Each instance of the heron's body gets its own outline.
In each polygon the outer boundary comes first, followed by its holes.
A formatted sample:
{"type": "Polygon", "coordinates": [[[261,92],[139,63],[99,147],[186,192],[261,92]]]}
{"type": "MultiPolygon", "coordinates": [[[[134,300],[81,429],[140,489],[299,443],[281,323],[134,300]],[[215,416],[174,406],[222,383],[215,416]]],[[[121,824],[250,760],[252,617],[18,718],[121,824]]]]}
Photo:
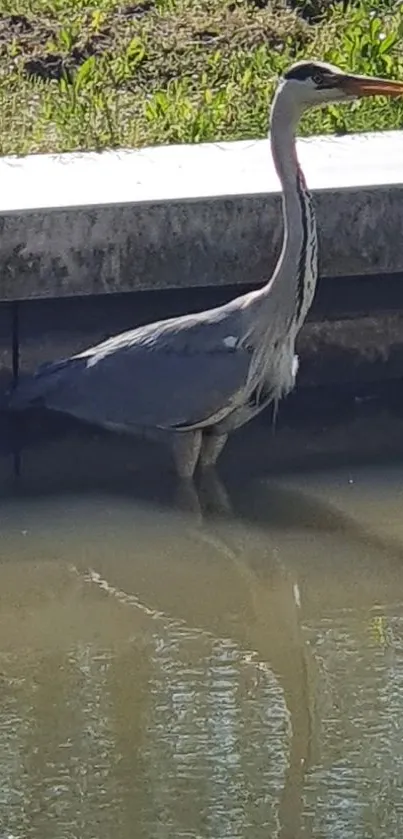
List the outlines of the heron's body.
{"type": "MultiPolygon", "coordinates": [[[[134,433],[161,432],[173,435],[179,475],[191,477],[198,462],[204,467],[214,464],[230,432],[247,422],[272,402],[276,403],[294,387],[298,364],[295,352],[295,341],[313,300],[317,278],[317,238],[314,208],[295,152],[295,131],[302,110],[310,105],[361,94],[347,91],[362,77],[347,76],[329,65],[301,63],[286,73],[274,99],[271,117],[271,145],[274,161],[283,189],[284,238],[282,252],[273,275],[263,288],[241,296],[223,306],[199,313],[157,322],[119,335],[68,359],[44,366],[13,393],[9,404],[12,410],[38,404],[105,427],[134,433]]],[[[382,85],[402,92],[403,85],[385,81],[382,85]]]]}

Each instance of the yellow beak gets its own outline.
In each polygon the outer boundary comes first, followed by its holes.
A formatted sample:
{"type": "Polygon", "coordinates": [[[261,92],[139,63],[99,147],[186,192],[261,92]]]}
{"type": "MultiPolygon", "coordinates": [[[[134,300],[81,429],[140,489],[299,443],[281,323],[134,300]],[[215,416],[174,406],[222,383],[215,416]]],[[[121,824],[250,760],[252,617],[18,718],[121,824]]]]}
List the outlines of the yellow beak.
{"type": "Polygon", "coordinates": [[[392,97],[403,95],[403,82],[386,80],[381,78],[370,77],[355,75],[345,75],[339,80],[339,85],[347,94],[359,97],[380,95],[392,97]]]}

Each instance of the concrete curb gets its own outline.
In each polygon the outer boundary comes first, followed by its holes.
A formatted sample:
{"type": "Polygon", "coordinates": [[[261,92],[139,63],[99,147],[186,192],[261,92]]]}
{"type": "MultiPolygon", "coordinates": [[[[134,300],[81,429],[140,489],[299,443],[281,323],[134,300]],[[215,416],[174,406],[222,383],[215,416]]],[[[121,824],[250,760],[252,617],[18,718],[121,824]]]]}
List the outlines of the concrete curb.
{"type": "MultiPolygon", "coordinates": [[[[272,164],[268,141],[151,148],[143,150],[1,159],[0,164],[0,300],[43,298],[155,289],[184,288],[265,282],[273,268],[280,247],[282,231],[279,184],[272,164]]],[[[403,131],[376,134],[299,139],[299,156],[317,203],[321,251],[321,275],[331,277],[403,272],[403,131]]]]}

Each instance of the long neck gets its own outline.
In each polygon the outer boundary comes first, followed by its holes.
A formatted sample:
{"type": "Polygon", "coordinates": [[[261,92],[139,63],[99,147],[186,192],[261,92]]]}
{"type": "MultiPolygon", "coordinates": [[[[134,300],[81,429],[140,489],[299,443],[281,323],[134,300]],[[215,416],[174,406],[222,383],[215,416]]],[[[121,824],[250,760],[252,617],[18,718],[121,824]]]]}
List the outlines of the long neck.
{"type": "Polygon", "coordinates": [[[296,153],[295,134],[299,116],[287,92],[280,88],[273,102],[271,116],[271,147],[274,163],[283,189],[283,216],[284,230],[282,252],[272,275],[264,287],[247,295],[248,329],[247,334],[254,351],[250,374],[251,382],[266,380],[277,398],[292,387],[295,377],[293,344],[297,333],[311,304],[317,276],[317,249],[315,216],[311,198],[302,171],[299,166],[296,153]],[[278,348],[285,348],[285,353],[278,348]]]}
{"type": "Polygon", "coordinates": [[[307,190],[304,176],[298,162],[296,148],[295,135],[300,115],[295,109],[289,99],[280,89],[275,96],[272,107],[270,136],[271,148],[274,163],[283,191],[282,199],[283,205],[284,237],[282,259],[285,251],[295,260],[299,255],[303,242],[304,194],[307,190]]]}
{"type": "Polygon", "coordinates": [[[267,325],[274,317],[280,330],[287,332],[293,322],[298,329],[302,323],[311,304],[317,275],[317,248],[315,215],[311,196],[307,188],[304,176],[297,159],[295,136],[299,115],[293,102],[284,90],[280,88],[276,95],[272,106],[270,139],[273,159],[283,190],[282,200],[284,233],[282,250],[273,274],[267,283],[257,294],[256,302],[261,306],[266,301],[269,308],[267,325]]]}

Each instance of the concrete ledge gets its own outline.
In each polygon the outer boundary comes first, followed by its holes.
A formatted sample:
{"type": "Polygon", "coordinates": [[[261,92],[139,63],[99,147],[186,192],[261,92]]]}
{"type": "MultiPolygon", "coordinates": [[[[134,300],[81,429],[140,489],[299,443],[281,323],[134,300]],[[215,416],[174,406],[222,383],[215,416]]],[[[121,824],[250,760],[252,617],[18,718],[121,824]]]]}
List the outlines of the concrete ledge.
{"type": "MultiPolygon", "coordinates": [[[[0,300],[83,295],[126,291],[264,282],[273,268],[281,241],[280,190],[267,141],[169,147],[91,154],[6,158],[0,161],[0,300]]],[[[299,154],[309,184],[316,195],[321,243],[321,275],[331,277],[403,272],[403,131],[378,134],[312,138],[299,141],[299,154]]]]}

